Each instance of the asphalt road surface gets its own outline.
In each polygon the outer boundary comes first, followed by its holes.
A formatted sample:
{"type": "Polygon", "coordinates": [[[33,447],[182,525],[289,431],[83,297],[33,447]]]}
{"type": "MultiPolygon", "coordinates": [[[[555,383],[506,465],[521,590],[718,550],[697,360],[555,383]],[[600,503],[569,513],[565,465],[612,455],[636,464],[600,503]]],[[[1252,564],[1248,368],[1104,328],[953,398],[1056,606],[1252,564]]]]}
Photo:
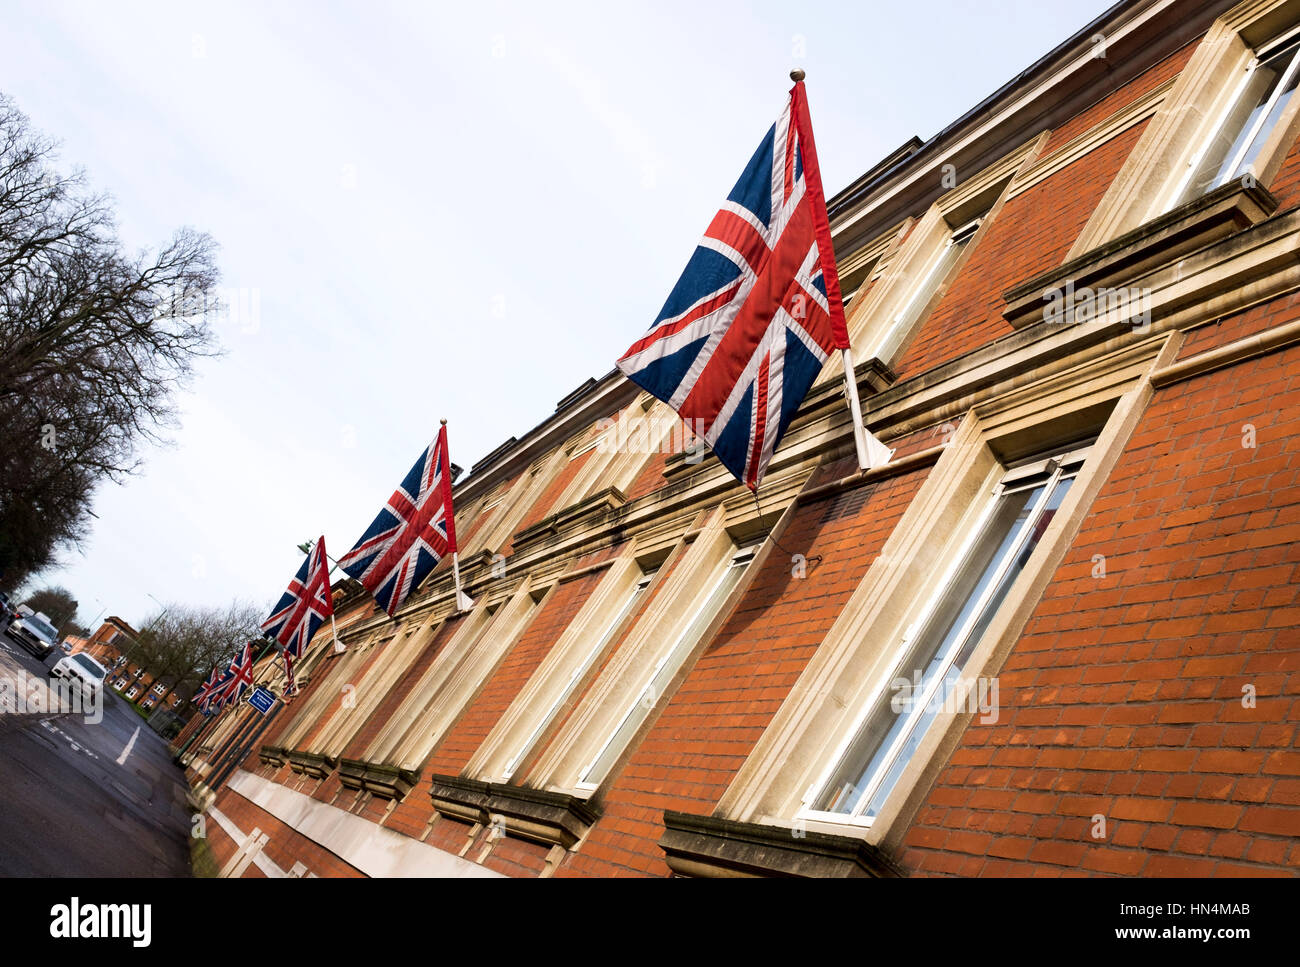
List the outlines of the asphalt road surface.
{"type": "Polygon", "coordinates": [[[18,685],[26,687],[24,705],[10,699],[8,709],[29,710],[27,714],[0,713],[0,876],[75,877],[188,876],[191,817],[182,771],[172,763],[165,742],[123,701],[106,687],[100,723],[46,700],[44,712],[31,694],[47,687],[48,672],[60,655],[56,652],[41,662],[6,634],[0,633],[0,686],[16,697],[18,685]]]}

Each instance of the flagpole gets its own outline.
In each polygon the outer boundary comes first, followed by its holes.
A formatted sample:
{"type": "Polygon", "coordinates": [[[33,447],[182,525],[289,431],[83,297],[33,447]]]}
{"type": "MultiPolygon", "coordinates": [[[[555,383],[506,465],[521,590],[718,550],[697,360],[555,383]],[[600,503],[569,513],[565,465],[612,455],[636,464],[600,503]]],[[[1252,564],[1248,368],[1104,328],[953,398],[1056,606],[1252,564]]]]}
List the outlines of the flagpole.
{"type": "Polygon", "coordinates": [[[867,446],[855,371],[852,359],[851,348],[846,347],[841,350],[847,394],[851,416],[857,457],[860,469],[865,471],[872,468],[867,446]]]}
{"type": "Polygon", "coordinates": [[[806,73],[797,67],[789,75],[795,86],[791,92],[795,127],[799,138],[805,180],[813,199],[814,229],[823,271],[828,305],[844,369],[845,387],[851,416],[856,454],[860,470],[865,471],[888,462],[894,452],[867,432],[864,426],[856,376],[835,263],[833,244],[813,135],[803,84],[806,73]]]}
{"type": "Polygon", "coordinates": [[[459,569],[458,558],[458,551],[453,551],[452,556],[454,580],[457,606],[457,611],[462,610],[461,606],[463,594],[459,569]]]}
{"type": "MultiPolygon", "coordinates": [[[[451,503],[451,464],[448,446],[443,448],[447,465],[444,469],[444,496],[448,532],[452,553],[452,564],[455,594],[455,608],[458,613],[471,610],[474,602],[463,592],[459,568],[458,551],[456,544],[454,526],[454,514],[451,503]]],[[[446,419],[440,419],[441,435],[445,435],[446,419]]]]}

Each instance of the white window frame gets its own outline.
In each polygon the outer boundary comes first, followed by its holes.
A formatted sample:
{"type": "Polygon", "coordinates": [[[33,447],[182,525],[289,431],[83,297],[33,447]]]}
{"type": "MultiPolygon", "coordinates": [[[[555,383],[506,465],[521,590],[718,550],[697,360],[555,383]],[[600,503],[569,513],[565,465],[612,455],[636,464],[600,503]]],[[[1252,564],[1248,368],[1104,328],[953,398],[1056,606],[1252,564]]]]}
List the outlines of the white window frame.
{"type": "MultiPolygon", "coordinates": [[[[654,665],[641,688],[637,689],[625,711],[608,730],[604,741],[579,771],[575,789],[594,792],[608,776],[608,768],[593,780],[587,778],[606,753],[629,720],[643,705],[643,699],[665,670],[669,671],[670,679],[679,670],[691,651],[699,643],[699,639],[689,640],[688,635],[705,608],[715,601],[716,596],[733,569],[752,566],[759,544],[750,544],[736,550],[713,582],[707,595],[701,600],[700,607],[681,629],[673,643],[654,665]]],[[[724,598],[716,604],[720,610],[725,604],[724,598]]],[[[656,703],[662,690],[655,696],[656,703]]],[[[707,633],[707,625],[701,633],[707,633]]],[[[743,572],[738,580],[743,580],[743,572]]]]}
{"type": "Polygon", "coordinates": [[[919,314],[951,274],[955,266],[955,260],[949,263],[949,256],[954,248],[967,245],[976,233],[985,216],[981,215],[951,231],[942,246],[932,255],[920,279],[912,287],[909,295],[895,313],[889,325],[879,338],[868,356],[887,361],[895,356],[908,334],[901,331],[905,320],[917,314],[911,321],[912,327],[921,321],[919,314]],[[948,269],[939,277],[940,268],[946,264],[948,269]]]}
{"type": "MultiPolygon", "coordinates": [[[[1231,96],[1221,109],[1213,125],[1203,138],[1201,146],[1188,158],[1183,174],[1177,181],[1164,206],[1166,211],[1176,206],[1187,190],[1191,179],[1202,163],[1207,153],[1218,138],[1223,134],[1228,118],[1237,107],[1258,67],[1276,53],[1300,39],[1300,25],[1258,48],[1247,64],[1231,96]]],[[[1211,191],[1246,173],[1239,170],[1246,153],[1259,135],[1265,121],[1269,118],[1277,101],[1300,66],[1300,45],[1297,45],[1274,90],[1249,128],[1229,167],[1206,190],[1211,191]]]]}
{"type": "Polygon", "coordinates": [[[982,510],[929,596],[896,645],[887,672],[870,693],[829,757],[816,781],[807,789],[796,819],[870,828],[876,818],[862,815],[896,765],[899,755],[913,737],[921,719],[914,716],[891,742],[883,758],[857,796],[853,809],[846,813],[820,810],[808,805],[820,799],[882,697],[906,670],[900,667],[915,636],[925,630],[927,622],[950,593],[951,585],[981,538],[1003,495],[1043,484],[1044,489],[1021,528],[1021,535],[1003,554],[994,571],[937,668],[914,705],[923,710],[945,682],[957,655],[969,644],[970,633],[984,616],[990,599],[995,594],[1012,563],[1019,557],[1061,480],[1077,477],[1091,446],[1040,458],[1008,470],[988,495],[982,510]],[[1050,474],[1046,479],[1039,479],[1044,469],[1050,474]]]}
{"type": "Polygon", "coordinates": [[[502,769],[501,781],[508,781],[532,749],[539,737],[552,722],[559,709],[572,694],[579,681],[583,678],[633,611],[652,582],[658,568],[646,572],[637,580],[624,602],[600,636],[595,638],[593,645],[578,665],[571,671],[566,685],[553,701],[527,738],[519,745],[518,750],[502,769]]]}

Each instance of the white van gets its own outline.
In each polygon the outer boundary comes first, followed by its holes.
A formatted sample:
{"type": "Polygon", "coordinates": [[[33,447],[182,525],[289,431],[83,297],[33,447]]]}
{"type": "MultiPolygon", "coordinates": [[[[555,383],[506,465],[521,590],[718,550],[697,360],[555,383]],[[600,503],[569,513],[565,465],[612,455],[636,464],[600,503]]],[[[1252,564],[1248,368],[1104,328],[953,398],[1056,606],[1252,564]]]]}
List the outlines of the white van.
{"type": "Polygon", "coordinates": [[[61,658],[53,667],[50,673],[51,677],[65,678],[76,683],[81,687],[89,691],[101,691],[108,671],[95,659],[85,653],[78,652],[61,658]]]}

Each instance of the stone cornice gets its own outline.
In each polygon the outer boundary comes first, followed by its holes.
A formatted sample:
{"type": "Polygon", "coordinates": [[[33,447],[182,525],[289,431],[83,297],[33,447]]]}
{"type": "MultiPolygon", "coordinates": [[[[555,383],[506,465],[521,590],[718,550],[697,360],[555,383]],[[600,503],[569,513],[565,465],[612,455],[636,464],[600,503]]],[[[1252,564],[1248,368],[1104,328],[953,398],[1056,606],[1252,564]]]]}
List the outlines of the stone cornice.
{"type": "Polygon", "coordinates": [[[894,166],[867,183],[855,185],[831,198],[829,206],[837,256],[843,257],[905,217],[923,211],[937,199],[942,190],[940,174],[944,164],[958,172],[977,173],[1018,145],[1074,116],[1202,34],[1220,14],[1234,5],[1230,0],[1137,0],[1117,5],[1078,32],[894,166]],[[1096,36],[1104,37],[1105,49],[1098,51],[1096,36]]]}
{"type": "Polygon", "coordinates": [[[1143,308],[1150,311],[1150,324],[1144,328],[1133,326],[1135,305],[1119,305],[1088,322],[1057,324],[1042,319],[864,400],[868,429],[898,434],[947,419],[992,396],[1008,385],[1021,385],[1048,372],[1144,343],[1157,344],[1163,334],[1173,329],[1186,329],[1300,288],[1300,210],[1292,210],[1153,269],[1144,261],[1132,275],[1122,271],[1107,280],[1110,285],[1137,288],[1144,293],[1143,308]]]}
{"type": "Polygon", "coordinates": [[[663,815],[665,831],[659,842],[670,868],[680,875],[695,877],[768,877],[829,878],[898,877],[907,875],[886,853],[860,839],[810,831],[745,823],[713,817],[666,810],[663,815]]]}
{"type": "Polygon", "coordinates": [[[587,801],[573,795],[468,779],[458,776],[434,775],[431,794],[435,810],[451,818],[488,825],[499,820],[507,832],[532,841],[569,848],[582,838],[599,817],[600,812],[587,801]]]}
{"type": "Polygon", "coordinates": [[[1006,306],[1002,315],[1016,329],[1044,319],[1045,291],[1063,288],[1068,281],[1076,288],[1100,286],[1137,277],[1169,265],[1186,255],[1261,223],[1277,209],[1277,199],[1261,185],[1234,181],[1210,192],[1106,244],[1025,281],[1005,293],[1006,306]]]}

